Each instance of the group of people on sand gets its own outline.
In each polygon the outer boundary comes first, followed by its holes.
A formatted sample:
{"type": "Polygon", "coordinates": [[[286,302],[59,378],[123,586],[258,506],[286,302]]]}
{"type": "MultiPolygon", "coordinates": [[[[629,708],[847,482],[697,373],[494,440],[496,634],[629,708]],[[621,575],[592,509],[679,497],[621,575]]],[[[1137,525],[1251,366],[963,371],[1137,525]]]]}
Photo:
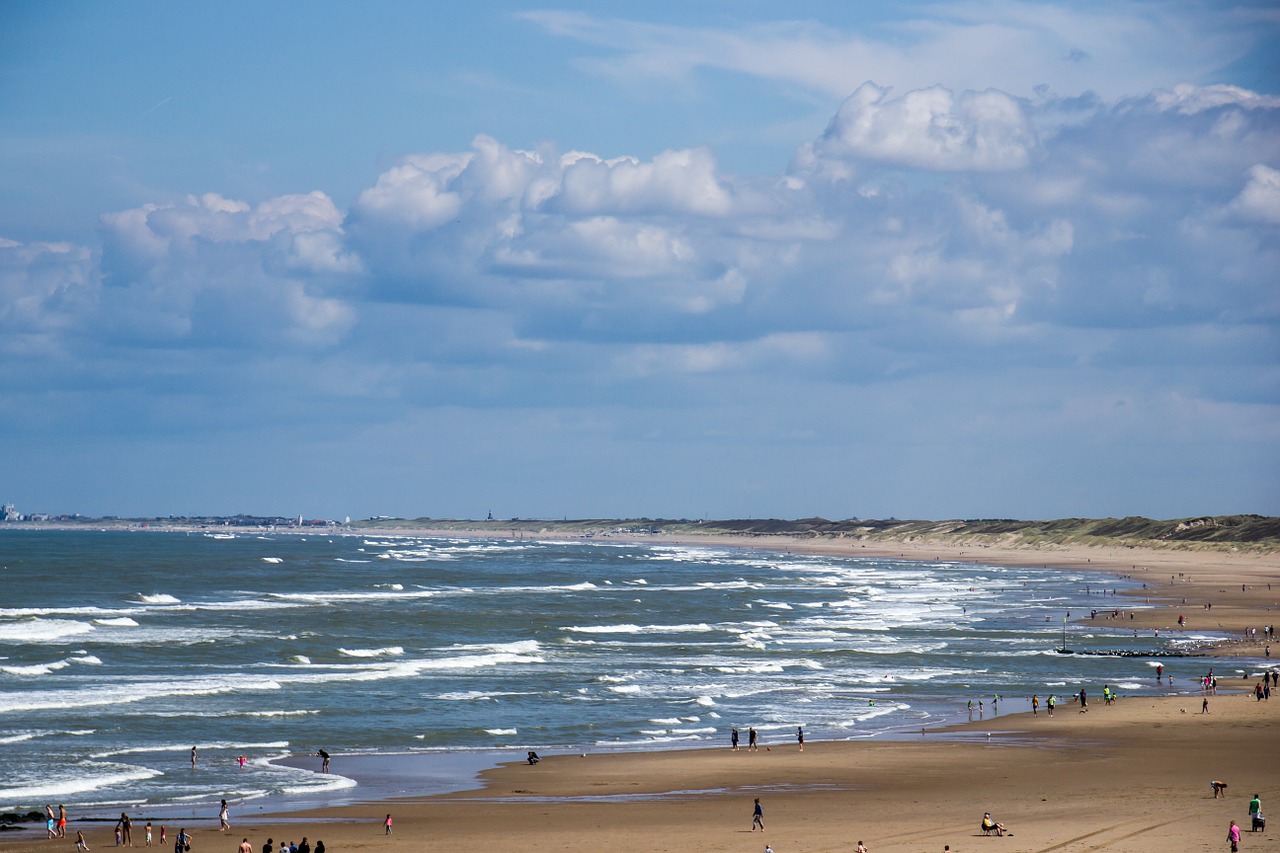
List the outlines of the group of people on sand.
{"type": "MultiPolygon", "coordinates": [[[[281,841],[277,849],[273,838],[268,838],[261,848],[261,853],[325,853],[325,847],[324,842],[318,839],[313,849],[305,835],[299,843],[281,841]]],[[[239,846],[238,853],[254,853],[254,847],[246,836],[239,846]]]]}
{"type": "MultiPolygon", "coordinates": [[[[761,740],[758,731],[753,727],[748,727],[748,742],[746,747],[747,751],[758,751],[761,744],[761,740]]],[[[738,727],[732,727],[730,735],[731,749],[735,751],[740,750],[740,736],[738,727]]],[[[797,726],[796,735],[799,751],[804,751],[805,737],[803,726],[797,726]]],[[[771,747],[765,747],[767,751],[771,751],[771,747]]]]}
{"type": "Polygon", "coordinates": [[[65,807],[59,804],[56,816],[52,806],[47,804],[45,807],[46,815],[46,824],[49,839],[66,837],[67,815],[65,807]]]}

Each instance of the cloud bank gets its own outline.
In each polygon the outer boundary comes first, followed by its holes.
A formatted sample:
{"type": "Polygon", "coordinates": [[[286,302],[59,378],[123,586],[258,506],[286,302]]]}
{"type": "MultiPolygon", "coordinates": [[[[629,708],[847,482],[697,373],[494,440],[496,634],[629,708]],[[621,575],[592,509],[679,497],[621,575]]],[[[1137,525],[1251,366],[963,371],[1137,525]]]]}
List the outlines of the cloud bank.
{"type": "MultiPolygon", "coordinates": [[[[825,127],[772,176],[725,173],[710,148],[666,150],[648,159],[545,147],[520,151],[482,134],[464,151],[413,153],[385,170],[343,211],[322,189],[259,200],[228,199],[214,193],[103,214],[98,245],[0,243],[0,352],[13,369],[0,382],[10,441],[40,441],[90,422],[104,392],[123,405],[113,417],[148,436],[201,432],[218,447],[267,425],[324,430],[332,442],[464,444],[457,464],[504,483],[511,476],[486,468],[472,440],[516,449],[499,455],[508,466],[558,437],[544,464],[564,465],[578,446],[595,460],[574,482],[581,514],[607,499],[589,481],[616,464],[639,484],[630,507],[599,505],[596,514],[625,514],[672,501],[676,472],[738,493],[713,514],[798,514],[805,496],[783,482],[795,471],[822,479],[824,465],[847,477],[885,453],[900,461],[874,466],[875,486],[825,485],[822,499],[856,509],[861,488],[872,488],[880,515],[913,503],[918,515],[961,512],[965,477],[989,476],[975,512],[1017,514],[1016,494],[1039,483],[1056,492],[1044,512],[1111,511],[1105,470],[1163,490],[1146,512],[1280,508],[1275,502],[1280,300],[1280,100],[1231,86],[1187,86],[1112,99],[928,86],[897,90],[862,81],[825,127]],[[1045,459],[1066,446],[1097,479],[1070,478],[1045,459]],[[951,472],[940,499],[918,497],[932,469],[951,472]],[[633,457],[650,446],[665,476],[637,473],[633,457]],[[512,433],[475,413],[501,412],[512,433]]],[[[533,476],[520,492],[529,512],[554,512],[533,476]]],[[[571,30],[582,22],[541,16],[543,25],[571,30]]]]}

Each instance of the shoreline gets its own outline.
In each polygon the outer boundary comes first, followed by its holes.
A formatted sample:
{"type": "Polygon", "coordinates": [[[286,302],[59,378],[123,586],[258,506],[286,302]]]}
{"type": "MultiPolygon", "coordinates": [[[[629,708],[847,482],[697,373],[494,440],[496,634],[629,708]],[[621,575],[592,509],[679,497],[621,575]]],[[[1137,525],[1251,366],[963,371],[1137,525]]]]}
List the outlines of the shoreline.
{"type": "MultiPolygon", "coordinates": [[[[481,853],[510,849],[535,815],[555,816],[554,827],[536,828],[537,845],[584,852],[611,845],[624,850],[747,850],[764,844],[744,837],[743,800],[767,791],[770,820],[780,809],[792,815],[790,837],[767,836],[778,853],[850,849],[850,831],[876,845],[937,853],[943,838],[959,853],[982,811],[991,811],[1027,840],[1026,822],[1035,827],[1037,849],[1084,834],[1076,815],[1026,817],[1014,809],[1035,809],[1026,791],[1045,787],[1045,763],[1055,767],[1051,789],[1089,814],[1100,839],[1119,833],[1116,850],[1162,851],[1187,844],[1189,815],[1208,817],[1203,800],[1208,778],[1237,778],[1251,764],[1252,784],[1280,797],[1280,773],[1251,755],[1260,743],[1280,744],[1280,707],[1239,694],[1211,697],[1212,714],[1199,714],[1201,694],[1124,698],[1103,708],[1097,691],[1087,715],[1062,704],[1052,724],[1021,711],[882,739],[811,742],[802,754],[789,742],[751,755],[755,768],[726,747],[549,755],[535,768],[513,760],[479,773],[477,789],[348,803],[242,817],[256,849],[266,834],[301,837],[313,823],[330,849],[388,847],[409,837],[446,839],[454,850],[481,853]],[[1133,791],[1163,791],[1163,810],[1175,801],[1187,815],[1148,825],[1116,810],[1115,801],[1134,797],[1133,791]],[[863,801],[894,816],[888,823],[846,831],[845,811],[862,811],[863,801]],[[903,814],[920,811],[929,802],[937,830],[903,829],[903,814]],[[385,808],[397,814],[396,836],[382,836],[380,819],[385,808]],[[1081,762],[1095,770],[1062,778],[1057,767],[1081,762]],[[980,809],[971,780],[978,769],[984,801],[997,803],[980,809]],[[918,764],[934,768],[951,789],[915,770],[918,764]],[[1179,761],[1196,765],[1194,774],[1180,770],[1179,761]],[[1161,774],[1184,781],[1174,788],[1161,774]]],[[[888,543],[651,535],[610,538],[644,544],[738,548],[874,559],[885,558],[1085,570],[1147,583],[1146,589],[1124,590],[1106,600],[1120,604],[1146,599],[1129,624],[1144,630],[1177,631],[1177,615],[1187,616],[1186,630],[1237,633],[1271,624],[1280,613],[1280,554],[1235,554],[1203,551],[1071,548],[1035,549],[949,547],[935,543],[888,543]]],[[[1219,658],[1264,658],[1265,641],[1237,636],[1203,656],[1206,670],[1219,658]]],[[[47,848],[45,839],[0,837],[0,850],[21,853],[47,848]]],[[[351,530],[352,535],[463,537],[459,531],[397,531],[351,530]]],[[[200,850],[218,836],[215,819],[193,819],[200,850]]],[[[92,846],[110,845],[109,827],[96,823],[86,828],[92,846]]],[[[1226,821],[1215,819],[1212,839],[1221,838],[1226,821]]],[[[1251,687],[1247,676],[1222,687],[1251,687]]],[[[1232,795],[1250,795],[1232,781],[1232,795]]]]}

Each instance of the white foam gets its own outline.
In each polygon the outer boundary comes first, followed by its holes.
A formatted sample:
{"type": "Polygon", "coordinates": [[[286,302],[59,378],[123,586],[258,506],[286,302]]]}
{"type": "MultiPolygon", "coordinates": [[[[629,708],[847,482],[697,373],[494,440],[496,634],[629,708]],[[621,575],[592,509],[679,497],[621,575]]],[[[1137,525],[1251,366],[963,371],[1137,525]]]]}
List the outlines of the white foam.
{"type": "Polygon", "coordinates": [[[139,600],[148,604],[176,604],[180,603],[180,599],[168,594],[139,594],[139,600]]]}
{"type": "MultiPolygon", "coordinates": [[[[176,752],[174,753],[190,753],[192,743],[182,743],[129,747],[90,754],[90,758],[99,759],[132,754],[176,752]]],[[[289,741],[273,741],[269,742],[209,742],[193,744],[201,751],[228,750],[237,751],[252,749],[287,749],[290,745],[289,741]]]]}
{"type": "Polygon", "coordinates": [[[10,666],[0,666],[0,672],[22,677],[39,676],[47,675],[70,666],[70,659],[65,659],[45,664],[41,664],[10,666]]]}
{"type": "Polygon", "coordinates": [[[560,630],[592,634],[646,634],[710,632],[716,629],[705,623],[670,625],[654,625],[642,626],[631,624],[592,626],[567,626],[560,630]]]}
{"type": "Polygon", "coordinates": [[[364,658],[369,658],[385,656],[399,656],[404,654],[404,648],[400,646],[387,647],[372,649],[352,649],[338,648],[337,651],[341,654],[349,657],[364,658]]]}
{"type": "Polygon", "coordinates": [[[29,643],[50,643],[60,641],[66,638],[95,631],[93,624],[75,620],[34,618],[22,621],[0,624],[0,642],[29,643]]]}
{"type": "Polygon", "coordinates": [[[104,626],[117,627],[138,627],[139,623],[134,619],[127,617],[118,617],[114,618],[103,618],[94,620],[96,624],[104,626]]]}
{"type": "Polygon", "coordinates": [[[290,658],[293,662],[305,665],[311,664],[311,659],[304,655],[295,655],[290,658]]]}
{"type": "Polygon", "coordinates": [[[263,557],[260,559],[264,562],[272,564],[279,564],[283,562],[283,558],[273,557],[263,557]]]}
{"type": "Polygon", "coordinates": [[[135,781],[145,780],[163,775],[160,771],[147,768],[124,765],[111,765],[105,766],[87,763],[82,763],[73,775],[63,776],[52,775],[38,782],[32,781],[22,785],[0,789],[0,807],[10,809],[19,805],[33,802],[66,800],[74,795],[135,781]]]}
{"type": "Polygon", "coordinates": [[[493,701],[491,696],[481,691],[466,691],[464,692],[450,692],[439,694],[433,698],[446,701],[493,701]]]}
{"type": "Polygon", "coordinates": [[[510,729],[485,729],[484,731],[488,734],[496,736],[513,736],[519,733],[517,729],[512,728],[510,729]]]}

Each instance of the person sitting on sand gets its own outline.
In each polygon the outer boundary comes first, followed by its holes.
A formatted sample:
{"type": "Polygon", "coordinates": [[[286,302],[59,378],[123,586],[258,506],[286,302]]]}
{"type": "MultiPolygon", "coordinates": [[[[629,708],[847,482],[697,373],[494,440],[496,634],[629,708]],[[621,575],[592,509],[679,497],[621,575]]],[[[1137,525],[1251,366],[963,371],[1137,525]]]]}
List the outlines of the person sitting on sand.
{"type": "Polygon", "coordinates": [[[527,760],[529,765],[533,765],[537,764],[541,760],[536,751],[529,750],[527,754],[527,760]]]}
{"type": "Polygon", "coordinates": [[[994,821],[989,812],[985,812],[981,824],[982,830],[986,832],[994,831],[999,836],[1005,836],[1005,829],[1002,823],[994,821]]]}

